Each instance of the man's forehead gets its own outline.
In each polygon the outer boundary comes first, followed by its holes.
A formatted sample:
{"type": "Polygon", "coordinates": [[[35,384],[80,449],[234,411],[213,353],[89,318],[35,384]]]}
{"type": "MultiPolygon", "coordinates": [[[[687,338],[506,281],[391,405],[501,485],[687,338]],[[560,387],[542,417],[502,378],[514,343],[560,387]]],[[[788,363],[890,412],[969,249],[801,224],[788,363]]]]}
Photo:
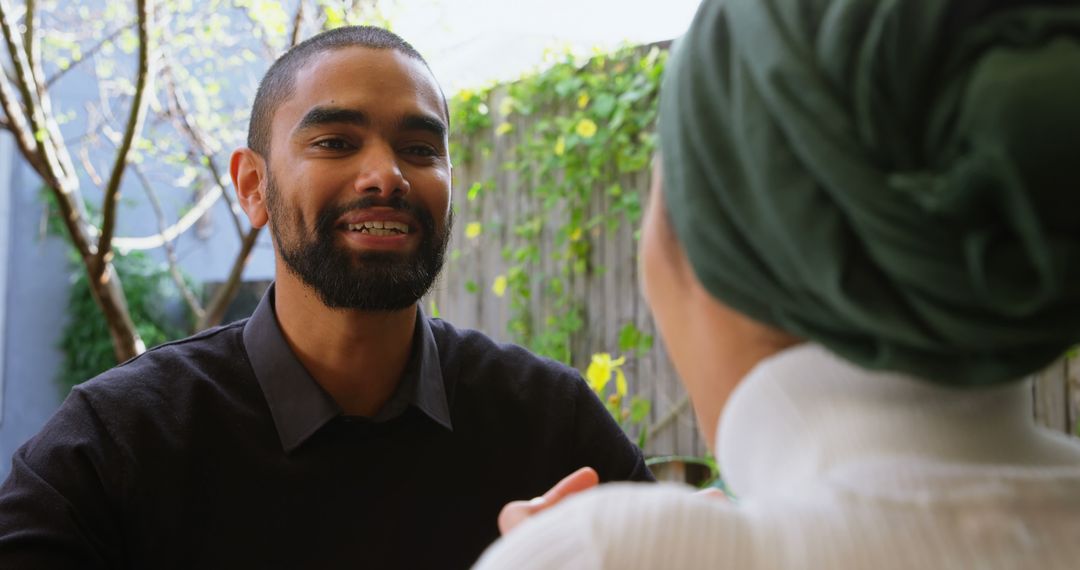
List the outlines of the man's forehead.
{"type": "Polygon", "coordinates": [[[290,95],[283,103],[294,103],[301,113],[314,106],[331,104],[348,105],[349,100],[388,103],[405,107],[413,105],[430,110],[446,120],[442,93],[432,73],[422,61],[395,49],[371,48],[360,46],[351,46],[326,51],[313,56],[310,62],[297,71],[290,95]]]}

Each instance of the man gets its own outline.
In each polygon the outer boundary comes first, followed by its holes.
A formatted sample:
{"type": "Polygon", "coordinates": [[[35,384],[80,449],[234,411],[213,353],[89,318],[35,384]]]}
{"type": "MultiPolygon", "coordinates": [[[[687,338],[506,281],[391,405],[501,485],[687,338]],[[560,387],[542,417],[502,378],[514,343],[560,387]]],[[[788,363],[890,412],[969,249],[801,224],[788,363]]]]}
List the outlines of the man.
{"type": "Polygon", "coordinates": [[[466,567],[497,535],[496,516],[508,500],[539,495],[581,465],[593,466],[603,479],[650,479],[641,457],[573,370],[422,314],[416,306],[440,270],[449,233],[451,178],[445,99],[421,56],[399,37],[378,28],[356,27],[333,30],[302,43],[274,63],[260,85],[253,108],[247,148],[234,151],[230,169],[239,199],[253,226],[269,225],[276,248],[276,281],[250,319],[158,347],[76,388],[44,429],[17,452],[10,477],[0,489],[0,568],[249,568],[466,567]]]}

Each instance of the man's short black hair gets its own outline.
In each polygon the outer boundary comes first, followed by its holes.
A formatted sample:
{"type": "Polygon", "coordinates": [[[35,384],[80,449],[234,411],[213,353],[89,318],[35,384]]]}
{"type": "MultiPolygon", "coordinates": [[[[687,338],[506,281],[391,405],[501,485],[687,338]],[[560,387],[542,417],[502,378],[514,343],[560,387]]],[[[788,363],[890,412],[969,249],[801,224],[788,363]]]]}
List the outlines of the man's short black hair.
{"type": "Polygon", "coordinates": [[[274,62],[261,80],[253,102],[246,145],[268,160],[270,148],[272,118],[278,107],[293,94],[297,72],[315,56],[328,51],[350,47],[364,47],[374,49],[391,49],[396,50],[427,65],[423,57],[407,42],[396,34],[382,28],[367,26],[346,26],[320,33],[294,46],[274,62]]]}

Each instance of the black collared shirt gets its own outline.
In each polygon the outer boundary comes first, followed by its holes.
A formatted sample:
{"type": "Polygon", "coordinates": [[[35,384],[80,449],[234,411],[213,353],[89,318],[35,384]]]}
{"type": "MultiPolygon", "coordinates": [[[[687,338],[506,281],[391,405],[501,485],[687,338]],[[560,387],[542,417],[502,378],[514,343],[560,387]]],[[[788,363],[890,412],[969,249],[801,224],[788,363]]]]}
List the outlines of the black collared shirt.
{"type": "MultiPolygon", "coordinates": [[[[339,406],[312,378],[290,349],[276,320],[274,304],[275,289],[272,285],[244,327],[243,340],[253,370],[265,397],[285,451],[292,452],[327,423],[343,415],[339,406]]],[[[418,306],[412,345],[413,349],[402,378],[390,399],[373,418],[342,418],[346,421],[382,423],[398,417],[411,405],[447,430],[453,428],[435,338],[426,318],[418,306]]],[[[358,371],[356,381],[363,382],[363,372],[358,371]]]]}
{"type": "Polygon", "coordinates": [[[0,489],[0,568],[466,568],[497,535],[496,515],[506,501],[540,495],[563,476],[582,465],[596,466],[603,480],[650,479],[641,457],[573,369],[438,320],[418,315],[413,352],[401,383],[383,410],[371,419],[347,418],[313,380],[285,344],[268,297],[249,320],[220,327],[154,349],[75,388],[46,427],[15,454],[11,473],[0,489]]]}

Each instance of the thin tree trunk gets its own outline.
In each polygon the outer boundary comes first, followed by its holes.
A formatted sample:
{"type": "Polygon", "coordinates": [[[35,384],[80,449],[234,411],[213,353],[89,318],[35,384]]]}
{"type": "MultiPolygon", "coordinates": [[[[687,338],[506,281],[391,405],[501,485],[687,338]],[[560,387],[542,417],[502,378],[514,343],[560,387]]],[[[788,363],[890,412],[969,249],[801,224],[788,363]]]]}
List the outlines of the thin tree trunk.
{"type": "MultiPolygon", "coordinates": [[[[135,327],[128,308],[125,295],[112,263],[107,263],[100,279],[91,281],[90,289],[106,320],[113,346],[116,359],[118,363],[128,360],[144,352],[146,347],[135,327]]],[[[87,271],[90,271],[89,265],[93,260],[86,260],[87,271]]]]}
{"type": "Polygon", "coordinates": [[[207,304],[203,317],[197,324],[197,329],[202,330],[220,324],[230,303],[238,291],[242,275],[258,237],[261,228],[251,227],[242,241],[241,249],[236,258],[232,269],[228,278],[215,293],[214,298],[207,304]]]}
{"type": "Polygon", "coordinates": [[[25,36],[19,38],[9,7],[4,0],[0,0],[0,29],[13,65],[15,89],[9,89],[6,76],[0,78],[0,103],[25,159],[38,173],[56,198],[67,233],[87,272],[91,294],[106,320],[117,361],[122,362],[142,353],[146,348],[131,319],[124,292],[112,261],[111,242],[117,196],[129,149],[138,132],[146,107],[145,92],[149,74],[149,0],[137,0],[140,48],[139,74],[133,104],[122,147],[118,153],[106,192],[105,223],[94,245],[91,225],[85,215],[77,178],[52,111],[41,70],[39,49],[36,40],[34,3],[27,2],[24,26],[25,36]]]}

